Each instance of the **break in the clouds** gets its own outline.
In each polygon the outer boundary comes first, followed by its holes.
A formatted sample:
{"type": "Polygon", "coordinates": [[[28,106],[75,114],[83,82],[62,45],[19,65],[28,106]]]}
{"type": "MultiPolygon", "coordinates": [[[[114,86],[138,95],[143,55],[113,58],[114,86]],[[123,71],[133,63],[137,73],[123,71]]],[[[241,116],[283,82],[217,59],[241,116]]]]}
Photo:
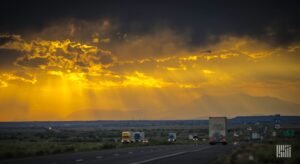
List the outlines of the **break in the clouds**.
{"type": "MultiPolygon", "coordinates": [[[[300,62],[299,21],[295,13],[295,6],[288,2],[264,3],[258,2],[237,2],[225,4],[224,2],[139,2],[92,2],[80,5],[76,2],[48,2],[44,5],[39,2],[30,1],[25,4],[15,6],[10,12],[10,16],[0,14],[3,24],[0,28],[0,91],[1,120],[62,120],[113,119],[190,119],[210,116],[225,115],[229,116],[257,114],[273,114],[278,113],[291,115],[299,114],[300,80],[300,62]]],[[[7,9],[14,5],[8,2],[7,9]]]]}

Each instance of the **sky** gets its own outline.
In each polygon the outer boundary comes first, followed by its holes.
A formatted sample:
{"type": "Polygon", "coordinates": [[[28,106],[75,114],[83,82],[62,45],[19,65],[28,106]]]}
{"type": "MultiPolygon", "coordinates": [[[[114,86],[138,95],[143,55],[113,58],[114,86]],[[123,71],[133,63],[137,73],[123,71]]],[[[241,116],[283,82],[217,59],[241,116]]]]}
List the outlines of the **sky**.
{"type": "Polygon", "coordinates": [[[12,0],[1,5],[0,20],[0,121],[42,121],[87,120],[196,119],[212,116],[267,115],[279,114],[286,115],[300,115],[300,22],[296,1],[214,1],[137,1],[133,0],[123,1],[55,1],[20,1],[12,0]]]}

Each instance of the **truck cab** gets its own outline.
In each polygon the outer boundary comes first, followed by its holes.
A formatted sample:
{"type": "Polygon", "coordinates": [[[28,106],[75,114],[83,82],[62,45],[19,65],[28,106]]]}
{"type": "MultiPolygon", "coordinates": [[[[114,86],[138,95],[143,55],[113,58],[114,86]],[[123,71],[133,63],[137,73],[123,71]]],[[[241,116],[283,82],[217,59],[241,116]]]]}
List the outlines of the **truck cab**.
{"type": "Polygon", "coordinates": [[[168,136],[168,142],[175,142],[176,140],[176,133],[169,133],[168,136]]]}
{"type": "Polygon", "coordinates": [[[146,139],[145,138],[144,132],[134,132],[133,135],[134,142],[142,142],[146,139]]]}
{"type": "Polygon", "coordinates": [[[133,133],[130,131],[126,131],[122,132],[122,137],[121,142],[124,143],[131,143],[132,141],[132,137],[133,133]]]}

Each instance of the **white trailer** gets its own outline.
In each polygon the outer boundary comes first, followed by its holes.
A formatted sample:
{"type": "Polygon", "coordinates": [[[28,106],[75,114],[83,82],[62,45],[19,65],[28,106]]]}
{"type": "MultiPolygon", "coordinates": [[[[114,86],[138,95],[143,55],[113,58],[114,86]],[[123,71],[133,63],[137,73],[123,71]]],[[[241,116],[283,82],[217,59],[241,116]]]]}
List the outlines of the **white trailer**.
{"type": "Polygon", "coordinates": [[[227,137],[226,139],[227,133],[227,118],[225,117],[209,117],[209,143],[212,145],[218,143],[227,144],[227,137]]]}

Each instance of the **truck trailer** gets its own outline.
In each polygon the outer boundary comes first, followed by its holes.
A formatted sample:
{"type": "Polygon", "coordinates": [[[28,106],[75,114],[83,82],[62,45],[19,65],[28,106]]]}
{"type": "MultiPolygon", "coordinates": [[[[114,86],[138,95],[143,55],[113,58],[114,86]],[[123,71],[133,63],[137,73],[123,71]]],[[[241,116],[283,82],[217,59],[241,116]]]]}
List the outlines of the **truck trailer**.
{"type": "Polygon", "coordinates": [[[209,142],[212,146],[213,145],[217,143],[227,144],[227,118],[225,117],[209,117],[209,142]]]}
{"type": "Polygon", "coordinates": [[[122,137],[121,142],[124,143],[128,143],[141,142],[146,143],[149,141],[145,139],[145,133],[143,132],[137,132],[127,131],[123,131],[122,133],[122,137]]]}

